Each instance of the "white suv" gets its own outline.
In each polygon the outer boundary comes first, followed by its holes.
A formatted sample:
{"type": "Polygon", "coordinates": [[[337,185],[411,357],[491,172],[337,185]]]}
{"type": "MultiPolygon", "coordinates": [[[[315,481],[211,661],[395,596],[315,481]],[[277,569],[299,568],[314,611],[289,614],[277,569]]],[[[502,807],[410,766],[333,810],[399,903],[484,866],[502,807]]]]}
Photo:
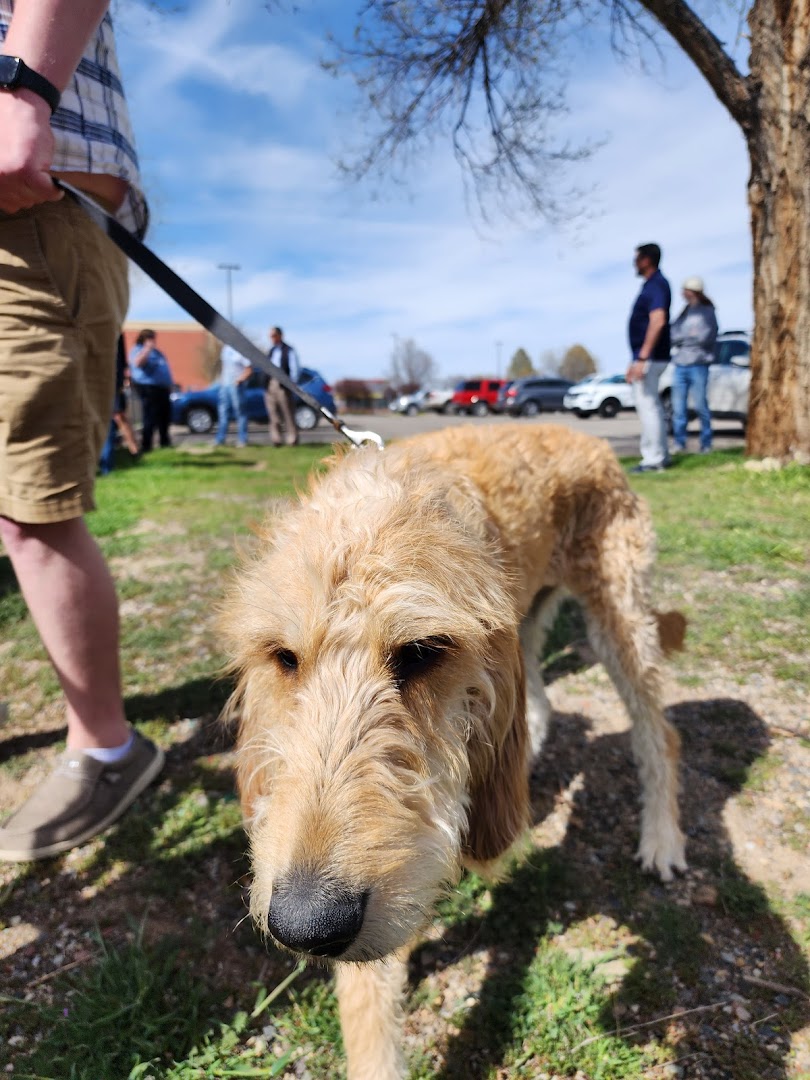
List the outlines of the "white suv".
{"type": "Polygon", "coordinates": [[[627,383],[624,375],[617,374],[606,376],[593,375],[584,379],[569,389],[563,400],[565,408],[573,411],[578,417],[586,418],[597,412],[604,418],[614,418],[620,411],[634,409],[633,392],[632,387],[627,383]]]}
{"type": "MultiPolygon", "coordinates": [[[[745,428],[747,419],[750,378],[750,338],[746,331],[729,331],[718,335],[715,360],[710,364],[707,394],[711,414],[714,419],[726,419],[739,420],[745,428]]],[[[659,382],[659,391],[670,431],[672,414],[671,395],[674,364],[670,363],[664,371],[659,382]]],[[[690,419],[696,415],[690,407],[689,412],[690,419]]]]}

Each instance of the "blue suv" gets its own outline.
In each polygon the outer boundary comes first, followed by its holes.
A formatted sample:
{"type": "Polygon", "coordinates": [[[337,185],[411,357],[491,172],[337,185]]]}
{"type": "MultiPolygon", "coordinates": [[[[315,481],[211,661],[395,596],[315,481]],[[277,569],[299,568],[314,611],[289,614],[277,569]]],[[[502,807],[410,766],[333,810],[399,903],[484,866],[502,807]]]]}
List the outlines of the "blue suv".
{"type": "MultiPolygon", "coordinates": [[[[194,434],[208,434],[214,429],[218,421],[218,403],[219,383],[214,383],[205,389],[171,394],[172,409],[171,422],[178,425],[184,425],[194,434]]],[[[312,369],[302,368],[299,375],[298,385],[332,413],[337,413],[330,387],[318,372],[312,369]]],[[[264,390],[259,383],[259,377],[254,373],[247,382],[247,386],[243,393],[243,400],[248,420],[264,425],[268,424],[264,390]]],[[[321,417],[320,413],[303,401],[295,400],[294,405],[294,419],[299,430],[310,431],[316,427],[321,417]]]]}

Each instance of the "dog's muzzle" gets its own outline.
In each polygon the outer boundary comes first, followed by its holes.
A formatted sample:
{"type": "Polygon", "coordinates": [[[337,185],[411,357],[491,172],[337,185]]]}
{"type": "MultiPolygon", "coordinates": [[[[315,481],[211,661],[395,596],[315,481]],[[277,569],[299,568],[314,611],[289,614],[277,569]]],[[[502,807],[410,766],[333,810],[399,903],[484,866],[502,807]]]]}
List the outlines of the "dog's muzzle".
{"type": "Polygon", "coordinates": [[[320,957],[337,958],[355,941],[362,927],[368,896],[367,892],[357,893],[314,876],[299,874],[294,877],[275,882],[268,910],[268,928],[272,936],[281,944],[294,951],[320,957]]]}

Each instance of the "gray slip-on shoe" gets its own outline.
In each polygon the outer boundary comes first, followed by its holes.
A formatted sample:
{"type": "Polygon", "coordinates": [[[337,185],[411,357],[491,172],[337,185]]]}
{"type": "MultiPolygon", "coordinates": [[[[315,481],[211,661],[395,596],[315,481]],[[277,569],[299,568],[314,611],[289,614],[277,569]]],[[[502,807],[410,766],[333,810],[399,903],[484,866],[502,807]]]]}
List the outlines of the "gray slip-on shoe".
{"type": "Polygon", "coordinates": [[[20,808],[10,816],[0,829],[0,861],[28,861],[52,856],[78,846],[110,827],[160,772],[164,763],[164,753],[149,740],[134,731],[134,742],[126,756],[117,762],[106,764],[78,751],[64,751],[53,770],[20,808]]]}

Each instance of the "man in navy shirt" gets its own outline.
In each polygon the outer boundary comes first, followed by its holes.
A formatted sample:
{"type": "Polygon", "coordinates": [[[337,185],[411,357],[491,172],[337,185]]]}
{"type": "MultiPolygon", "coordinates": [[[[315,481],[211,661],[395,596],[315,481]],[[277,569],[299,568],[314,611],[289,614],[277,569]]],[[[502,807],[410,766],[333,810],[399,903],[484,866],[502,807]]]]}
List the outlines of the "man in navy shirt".
{"type": "Polygon", "coordinates": [[[645,281],[632,309],[628,329],[632,360],[627,371],[627,381],[633,385],[636,408],[641,425],[640,449],[642,461],[631,472],[661,472],[669,465],[666,424],[658,389],[660,378],[670,358],[670,330],[669,323],[671,296],[669,283],[659,269],[661,250],[657,244],[643,244],[636,249],[635,266],[637,274],[645,281]]]}

